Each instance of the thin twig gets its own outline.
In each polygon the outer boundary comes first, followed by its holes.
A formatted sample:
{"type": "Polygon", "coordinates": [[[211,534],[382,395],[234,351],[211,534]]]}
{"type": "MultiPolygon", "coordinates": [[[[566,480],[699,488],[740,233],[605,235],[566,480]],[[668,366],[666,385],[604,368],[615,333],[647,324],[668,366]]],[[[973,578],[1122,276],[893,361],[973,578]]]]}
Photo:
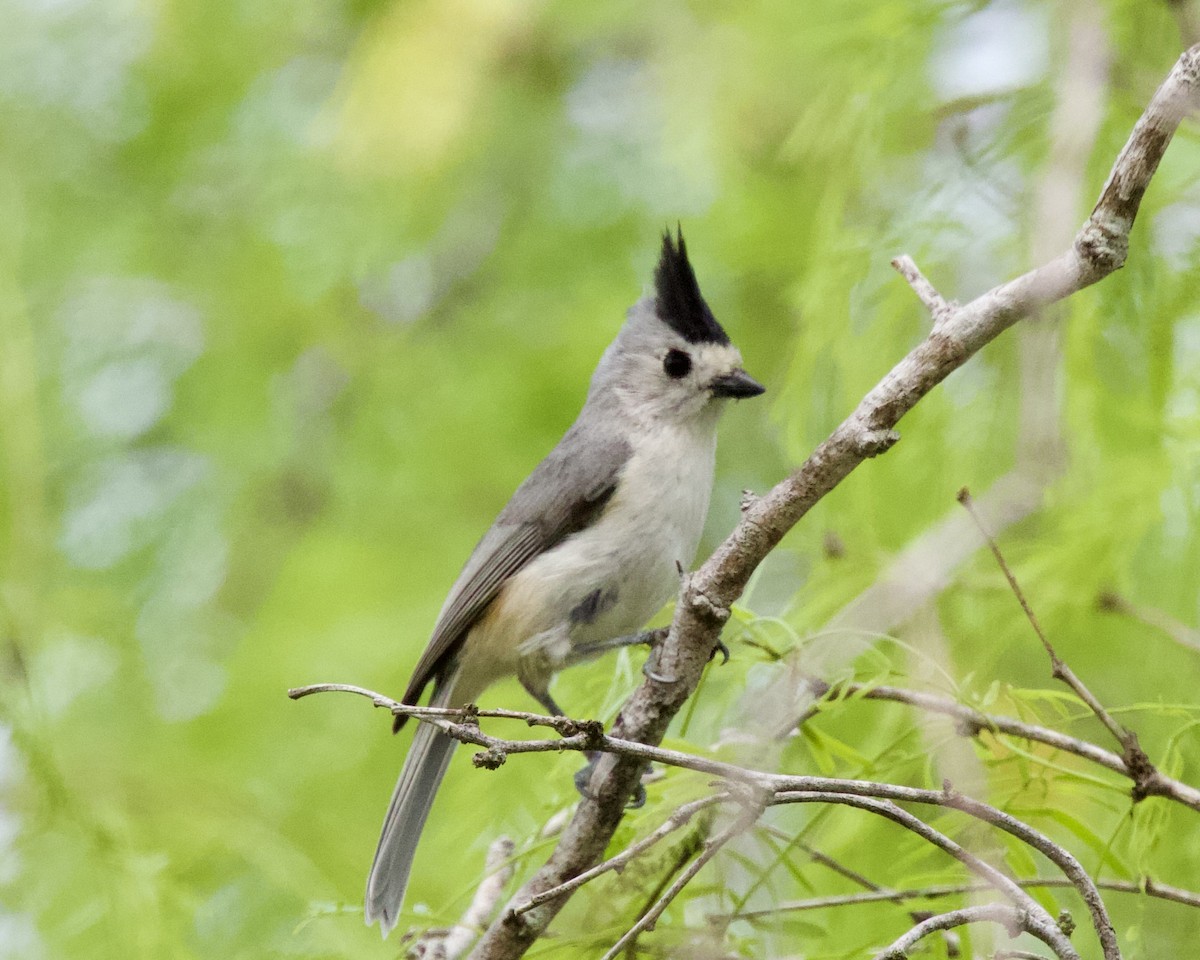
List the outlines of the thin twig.
{"type": "Polygon", "coordinates": [[[480,710],[469,705],[462,708],[430,708],[404,704],[369,689],[347,684],[317,684],[288,691],[293,699],[319,692],[347,692],[370,699],[374,705],[398,715],[403,714],[432,725],[457,741],[485,748],[473,758],[478,767],[493,768],[502,765],[510,754],[553,752],[597,752],[638,759],[642,763],[660,763],[711,775],[736,783],[761,785],[764,774],[727,763],[607,735],[598,721],[579,720],[498,709],[480,710]],[[476,723],[477,718],[519,719],[531,725],[550,727],[561,733],[561,740],[538,739],[516,740],[497,737],[484,733],[476,723]]]}
{"type": "MultiPolygon", "coordinates": [[[[709,915],[709,919],[718,922],[766,919],[781,913],[806,911],[885,902],[901,903],[911,900],[929,900],[988,891],[993,887],[983,882],[935,885],[921,888],[900,890],[887,888],[783,902],[771,908],[709,915]]],[[[1108,891],[1147,896],[1200,909],[1200,893],[1157,883],[1148,877],[1138,881],[1096,881],[1097,888],[1108,891]]],[[[1015,881],[1022,889],[1056,888],[1070,888],[1074,886],[1069,879],[1058,877],[1021,878],[1015,881]]]]}
{"type": "Polygon", "coordinates": [[[629,862],[679,828],[687,824],[696,813],[729,799],[729,792],[722,792],[680,806],[654,831],[613,857],[572,879],[510,908],[514,918],[541,904],[569,893],[595,878],[609,871],[621,869],[629,862]]]}
{"type": "Polygon", "coordinates": [[[1183,623],[1161,609],[1142,605],[1136,605],[1121,595],[1113,591],[1104,591],[1097,598],[1097,607],[1102,611],[1126,616],[1163,633],[1179,644],[1195,651],[1200,650],[1200,631],[1183,623]]]}
{"type": "MultiPolygon", "coordinates": [[[[810,677],[806,680],[818,696],[846,693],[869,700],[879,700],[903,703],[918,709],[950,716],[959,721],[960,732],[975,737],[984,732],[1006,735],[1044,744],[1090,761],[1137,782],[1137,775],[1120,755],[1092,743],[1049,728],[1027,723],[1010,717],[982,712],[944,696],[882,685],[851,683],[831,685],[817,678],[810,677]]],[[[1142,788],[1146,794],[1173,800],[1200,813],[1200,789],[1176,779],[1160,775],[1142,788]]]]}
{"type": "MultiPolygon", "coordinates": [[[[965,908],[930,917],[917,924],[875,956],[875,960],[906,960],[909,950],[918,942],[933,933],[975,923],[988,922],[1002,925],[1012,938],[1026,930],[1025,917],[1021,910],[1005,904],[988,904],[965,908]]],[[[1059,950],[1047,943],[1064,960],[1073,955],[1059,950]]]]}
{"type": "Polygon", "coordinates": [[[948,302],[922,273],[913,259],[907,253],[891,259],[891,264],[906,280],[918,298],[930,312],[935,328],[948,321],[957,306],[948,302]]]}
{"type": "Polygon", "coordinates": [[[832,803],[850,806],[877,814],[896,823],[949,854],[1008,898],[1023,916],[1022,928],[1046,942],[1064,960],[1080,960],[1078,955],[1049,913],[1010,878],[965,849],[954,841],[889,800],[881,800],[862,795],[817,790],[792,793],[778,793],[772,803],[832,803]]]}
{"type": "Polygon", "coordinates": [[[748,798],[743,809],[731,825],[716,836],[705,841],[700,852],[659,899],[604,955],[600,960],[612,960],[619,955],[626,945],[644,931],[652,930],[659,917],[699,871],[729,842],[752,825],[761,814],[762,807],[761,798],[748,798]]]}
{"type": "MultiPolygon", "coordinates": [[[[710,814],[701,820],[677,846],[671,859],[648,894],[642,897],[642,904],[636,913],[637,918],[643,916],[659,899],[668,887],[695,856],[702,851],[711,834],[713,818],[710,814]]],[[[624,948],[626,960],[637,960],[640,933],[628,938],[624,948]]]]}
{"type": "Polygon", "coordinates": [[[941,791],[888,785],[886,790],[878,790],[878,784],[866,781],[835,781],[812,777],[783,778],[778,781],[792,780],[796,785],[791,790],[781,783],[776,789],[775,802],[810,802],[802,798],[811,791],[822,795],[831,790],[857,796],[948,807],[1003,830],[1044,855],[1060,869],[1079,893],[1088,909],[1106,960],[1119,960],[1120,952],[1113,926],[1094,882],[1074,856],[1044,834],[1009,814],[990,805],[953,791],[948,786],[941,791]]]}
{"type": "Polygon", "coordinates": [[[1060,658],[1044,632],[1036,616],[998,546],[975,509],[969,490],[964,487],[959,491],[958,500],[973,518],[1051,661],[1053,677],[1062,681],[1085,703],[1122,747],[1124,761],[1135,781],[1131,796],[1137,802],[1157,791],[1161,775],[1140,745],[1136,733],[1124,727],[1115,720],[1099,700],[1065,662],[1060,658]]]}
{"type": "Polygon", "coordinates": [[[540,714],[499,708],[483,709],[470,705],[462,707],[436,707],[405,704],[365,688],[348,684],[322,683],[289,689],[287,694],[290,699],[297,700],[316,693],[335,692],[347,692],[372,699],[374,706],[387,710],[393,714],[425,719],[463,720],[473,717],[517,720],[532,726],[550,727],[566,736],[573,735],[583,729],[594,725],[596,721],[576,720],[561,716],[540,714]]]}

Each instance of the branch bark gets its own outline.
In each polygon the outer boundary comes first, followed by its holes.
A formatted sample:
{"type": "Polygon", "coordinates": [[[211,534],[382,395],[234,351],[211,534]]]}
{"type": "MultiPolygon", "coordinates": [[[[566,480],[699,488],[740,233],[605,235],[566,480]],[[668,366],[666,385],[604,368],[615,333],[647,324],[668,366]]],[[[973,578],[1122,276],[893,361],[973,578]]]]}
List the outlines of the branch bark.
{"type": "MultiPolygon", "coordinates": [[[[973,736],[986,732],[996,735],[1006,735],[1044,744],[1090,761],[1128,778],[1138,785],[1140,771],[1130,766],[1122,756],[1090,742],[1044,727],[997,714],[988,714],[949,698],[930,693],[878,685],[874,686],[854,683],[840,684],[835,687],[811,677],[808,684],[817,696],[823,696],[835,689],[839,693],[858,695],[865,699],[901,702],[927,712],[943,714],[958,721],[962,734],[973,736]]],[[[1200,789],[1156,771],[1157,776],[1146,779],[1139,791],[1142,797],[1157,796],[1173,800],[1200,813],[1200,789]]]]}
{"type": "MultiPolygon", "coordinates": [[[[1012,939],[1024,930],[1025,917],[1020,910],[1003,904],[989,904],[960,909],[931,917],[916,925],[886,948],[875,956],[875,960],[905,960],[908,956],[908,951],[921,940],[933,933],[975,923],[990,922],[1003,926],[1012,939]]],[[[1063,960],[1076,955],[1072,953],[1063,953],[1056,950],[1056,955],[1063,960]]]]}
{"type": "MultiPolygon", "coordinates": [[[[764,919],[788,912],[796,912],[884,902],[901,903],[912,900],[928,900],[986,892],[993,889],[989,883],[977,882],[935,885],[916,889],[884,889],[782,902],[775,907],[724,914],[709,914],[709,920],[722,922],[744,919],[764,919]]],[[[1143,895],[1200,909],[1200,893],[1158,883],[1148,876],[1138,881],[1095,881],[1098,889],[1137,895],[1143,895]]],[[[1017,885],[1025,889],[1073,887],[1070,879],[1055,877],[1037,877],[1016,880],[1017,885]]]]}
{"type": "MultiPolygon", "coordinates": [[[[802,517],[865,459],[883,453],[899,438],[893,428],[927,393],[984,346],[1021,319],[1095,283],[1123,266],[1140,201],[1173,135],[1187,112],[1200,106],[1200,44],[1184,53],[1150,102],[1117,159],[1097,203],[1070,248],[1051,261],[948,312],[921,343],[900,361],[799,469],[747,508],[735,530],[697,572],[685,579],[669,635],[660,648],[656,670],[628,700],[614,724],[614,736],[650,744],[659,744],[676,714],[695,689],[728,615],[756,567],[802,517]]],[[[547,863],[518,892],[511,904],[520,904],[571,879],[600,860],[624,813],[625,805],[641,777],[642,760],[608,754],[597,764],[587,792],[547,863]]],[[[542,934],[569,898],[566,893],[517,917],[506,909],[473,950],[473,960],[505,960],[521,956],[542,934]]]]}
{"type": "MultiPolygon", "coordinates": [[[[1075,0],[1059,3],[1065,22],[1065,59],[1056,84],[1056,105],[1048,124],[1050,152],[1033,188],[1029,263],[1043,263],[1072,241],[1073,225],[1085,203],[1086,171],[1105,109],[1111,53],[1095,6],[1075,0]]],[[[1042,505],[1046,490],[1066,469],[1066,443],[1062,429],[1060,311],[1049,311],[1021,325],[1018,340],[1020,403],[1015,465],[978,497],[978,506],[996,533],[1025,519],[1042,505]]],[[[824,627],[883,633],[906,623],[943,590],[979,546],[966,518],[953,510],[896,554],[874,583],[846,605],[824,627]]],[[[833,659],[834,653],[823,653],[825,663],[833,659]]],[[[938,312],[922,298],[936,319],[938,312]]]]}

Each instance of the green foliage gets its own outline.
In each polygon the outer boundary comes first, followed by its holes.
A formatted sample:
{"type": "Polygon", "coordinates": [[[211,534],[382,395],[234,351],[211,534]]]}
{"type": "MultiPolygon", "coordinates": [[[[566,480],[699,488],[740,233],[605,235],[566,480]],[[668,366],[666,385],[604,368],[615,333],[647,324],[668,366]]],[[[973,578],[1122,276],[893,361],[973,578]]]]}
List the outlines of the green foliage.
{"type": "MultiPolygon", "coordinates": [[[[286,700],[288,686],[333,679],[399,692],[462,560],[515,486],[573,418],[595,360],[648,280],[661,227],[682,221],[706,295],[772,397],[726,416],[708,546],[732,527],[741,488],[765,489],[812,449],[925,330],[929,319],[886,263],[907,250],[947,294],[965,300],[1029,265],[1033,182],[1046,162],[1064,31],[1058,5],[910,3],[589,4],[422,0],[399,3],[0,3],[0,672],[1,782],[0,958],[398,957],[404,947],[362,927],[359,901],[380,818],[407,741],[355,699],[286,700]],[[1003,84],[968,55],[1011,29],[1003,84]]],[[[910,629],[892,639],[821,631],[904,545],[950,511],[959,486],[981,490],[1015,463],[1022,384],[1011,335],[956,374],[904,421],[897,449],[862,468],[805,519],[758,576],[727,635],[735,660],[712,668],[670,745],[801,772],[939,786],[954,760],[980,772],[979,791],[1070,847],[1097,875],[1195,885],[1195,815],[1157,800],[1131,805],[1124,782],[1076,759],[999,737],[966,742],[902,707],[840,696],[783,741],[750,749],[749,705],[787,670],[785,652],[864,651],[842,674],[922,686],[1104,741],[1093,720],[1051,686],[1044,657],[989,556],[971,560],[936,604],[945,648],[930,651],[910,629]]],[[[1002,544],[1059,650],[1168,772],[1200,783],[1194,651],[1093,603],[1105,588],[1195,628],[1200,557],[1200,334],[1195,129],[1173,143],[1136,226],[1129,266],[1064,309],[1061,398],[1070,467],[1002,544]]],[[[859,889],[803,852],[803,841],[888,888],[963,880],[959,865],[862,811],[806,806],[776,810],[706,869],[640,946],[688,955],[716,928],[742,956],[855,957],[899,934],[916,905],[877,904],[747,919],[740,915],[791,899],[859,889]]],[[[423,842],[402,927],[452,924],[472,896],[490,840],[510,833],[523,877],[550,851],[542,825],[571,805],[577,756],[526,755],[485,773],[459,751],[423,842]]],[[[1111,3],[1103,13],[1115,76],[1083,193],[1094,195],[1128,130],[1182,46],[1166,6],[1111,3]]],[[[700,819],[645,858],[575,897],[535,956],[597,956],[623,932],[703,829],[700,819]]],[[[1179,906],[1117,894],[1109,900],[1130,956],[1181,955],[1200,933],[1200,919],[1179,906]]],[[[555,694],[575,715],[611,718],[639,678],[641,653],[628,651],[560,678],[555,694]]],[[[671,772],[623,822],[614,851],[708,789],[706,777],[671,772]]],[[[1023,876],[1049,870],[1023,847],[950,813],[926,811],[933,823],[1023,876]]],[[[1086,939],[1086,917],[1069,891],[1038,892],[1050,911],[1072,909],[1086,939]]],[[[486,703],[528,706],[514,682],[489,692],[486,703]]]]}

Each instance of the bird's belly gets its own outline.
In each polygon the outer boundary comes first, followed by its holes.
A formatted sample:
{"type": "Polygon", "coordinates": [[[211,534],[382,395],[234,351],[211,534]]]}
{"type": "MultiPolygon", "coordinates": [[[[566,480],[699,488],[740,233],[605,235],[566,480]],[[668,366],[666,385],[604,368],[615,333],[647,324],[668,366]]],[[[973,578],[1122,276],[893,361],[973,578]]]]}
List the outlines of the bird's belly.
{"type": "Polygon", "coordinates": [[[712,476],[712,450],[701,443],[687,445],[682,455],[668,443],[651,445],[652,454],[633,457],[623,473],[616,494],[593,526],[576,534],[543,555],[518,577],[541,582],[549,626],[564,624],[572,646],[599,642],[637,631],[677,592],[680,573],[692,565],[707,513],[712,476]]]}
{"type": "Polygon", "coordinates": [[[651,445],[651,455],[633,456],[623,473],[616,492],[594,525],[569,537],[529,563],[509,580],[467,639],[468,661],[486,661],[490,667],[478,682],[485,686],[501,675],[515,673],[520,661],[540,660],[551,673],[570,659],[572,649],[635,633],[677,592],[680,569],[687,569],[693,561],[706,516],[712,479],[713,447],[693,443],[681,452],[668,443],[651,445]]]}

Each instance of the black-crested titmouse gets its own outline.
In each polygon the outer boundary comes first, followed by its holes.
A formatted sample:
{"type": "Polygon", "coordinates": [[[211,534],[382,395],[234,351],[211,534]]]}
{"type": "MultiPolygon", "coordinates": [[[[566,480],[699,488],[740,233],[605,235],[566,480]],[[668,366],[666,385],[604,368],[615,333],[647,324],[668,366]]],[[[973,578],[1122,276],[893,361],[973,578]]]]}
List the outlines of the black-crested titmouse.
{"type": "MultiPolygon", "coordinates": [[[[581,413],[562,439],[518,489],[472,553],[447,598],[402,700],[413,705],[432,682],[432,706],[462,706],[500,678],[514,675],[550,713],[561,713],[548,692],[551,679],[560,668],[593,657],[644,625],[677,590],[680,570],[693,561],[706,517],[713,479],[717,421],[726,400],[760,395],[765,389],[741,369],[742,359],[702,297],[680,233],[674,241],[667,232],[655,276],[655,296],[639,299],[597,366],[581,413]]],[[[366,888],[366,922],[379,920],[384,935],[396,924],[418,840],[456,742],[428,724],[419,725],[394,791],[366,888]]]]}

